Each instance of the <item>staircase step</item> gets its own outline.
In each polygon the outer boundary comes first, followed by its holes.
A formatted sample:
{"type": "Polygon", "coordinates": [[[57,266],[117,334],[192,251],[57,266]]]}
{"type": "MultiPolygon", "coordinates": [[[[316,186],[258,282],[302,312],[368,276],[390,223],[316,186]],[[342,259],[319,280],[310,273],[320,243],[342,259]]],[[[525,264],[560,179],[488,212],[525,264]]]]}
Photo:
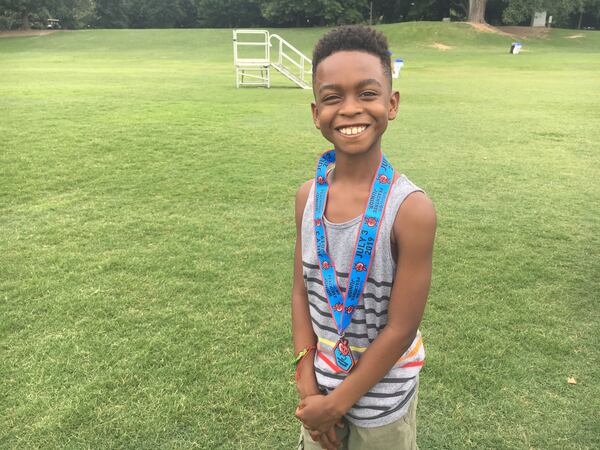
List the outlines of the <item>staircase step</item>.
{"type": "Polygon", "coordinates": [[[276,63],[272,63],[271,65],[278,71],[295,83],[299,86],[304,89],[310,89],[310,85],[305,82],[285,67],[281,65],[276,63]]]}

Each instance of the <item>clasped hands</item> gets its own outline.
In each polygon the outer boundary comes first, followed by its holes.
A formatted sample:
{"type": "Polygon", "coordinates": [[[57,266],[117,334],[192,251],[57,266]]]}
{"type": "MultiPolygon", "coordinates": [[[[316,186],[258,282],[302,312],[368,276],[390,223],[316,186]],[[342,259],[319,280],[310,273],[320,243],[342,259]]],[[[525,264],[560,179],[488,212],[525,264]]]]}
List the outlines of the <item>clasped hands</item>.
{"type": "Polygon", "coordinates": [[[336,427],[343,427],[342,416],[336,409],[328,396],[320,394],[305,396],[300,402],[295,412],[295,416],[301,421],[313,440],[320,443],[323,448],[329,450],[336,450],[341,444],[337,438],[336,427]]]}

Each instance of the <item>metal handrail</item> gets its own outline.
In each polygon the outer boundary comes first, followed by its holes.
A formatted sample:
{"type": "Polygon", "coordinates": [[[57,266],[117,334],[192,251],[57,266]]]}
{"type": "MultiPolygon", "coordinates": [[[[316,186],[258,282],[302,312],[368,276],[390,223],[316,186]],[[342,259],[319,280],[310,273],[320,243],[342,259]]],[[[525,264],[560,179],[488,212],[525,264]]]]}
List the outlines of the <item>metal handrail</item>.
{"type": "MultiPolygon", "coordinates": [[[[237,87],[243,84],[255,84],[270,87],[269,67],[273,67],[278,70],[285,76],[304,88],[308,88],[310,83],[305,80],[312,70],[312,61],[299,50],[277,34],[270,34],[268,30],[234,29],[233,36],[234,64],[236,68],[236,83],[237,87]],[[260,57],[241,58],[238,49],[253,47],[264,46],[264,54],[260,57]],[[273,56],[271,50],[272,45],[278,41],[279,52],[276,63],[271,60],[273,56]],[[237,40],[243,35],[261,35],[261,40],[257,41],[250,38],[244,41],[237,40]],[[245,76],[260,81],[254,82],[244,81],[245,76]]],[[[241,52],[243,56],[251,56],[243,54],[247,52],[241,52]]]]}
{"type": "Polygon", "coordinates": [[[278,39],[279,41],[278,64],[283,67],[285,67],[283,63],[283,57],[295,66],[300,70],[300,77],[304,83],[305,81],[305,75],[307,74],[307,70],[305,68],[305,63],[312,65],[311,59],[305,56],[302,52],[292,45],[276,34],[272,34],[269,38],[269,44],[272,45],[271,40],[274,39],[278,39]],[[290,50],[294,52],[299,58],[301,62],[297,62],[288,55],[284,53],[284,45],[290,50]]]}
{"type": "Polygon", "coordinates": [[[239,58],[237,47],[241,45],[242,46],[265,46],[265,52],[264,57],[262,61],[270,62],[270,45],[266,45],[269,43],[269,34],[267,30],[263,30],[239,29],[237,30],[233,30],[234,63],[236,66],[239,62],[252,60],[257,61],[259,60],[256,58],[239,58]],[[259,42],[255,41],[243,42],[238,42],[238,34],[252,34],[265,36],[263,40],[259,42]]]}

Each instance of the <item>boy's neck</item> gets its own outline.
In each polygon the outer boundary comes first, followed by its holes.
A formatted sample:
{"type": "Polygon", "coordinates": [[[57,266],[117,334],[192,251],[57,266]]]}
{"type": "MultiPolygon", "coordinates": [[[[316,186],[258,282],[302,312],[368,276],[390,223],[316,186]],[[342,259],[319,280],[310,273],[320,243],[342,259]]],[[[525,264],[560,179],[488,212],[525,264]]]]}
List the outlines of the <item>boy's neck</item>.
{"type": "Polygon", "coordinates": [[[336,151],[335,172],[334,177],[335,183],[359,185],[366,184],[370,185],[381,160],[381,149],[357,155],[350,155],[336,151]]]}

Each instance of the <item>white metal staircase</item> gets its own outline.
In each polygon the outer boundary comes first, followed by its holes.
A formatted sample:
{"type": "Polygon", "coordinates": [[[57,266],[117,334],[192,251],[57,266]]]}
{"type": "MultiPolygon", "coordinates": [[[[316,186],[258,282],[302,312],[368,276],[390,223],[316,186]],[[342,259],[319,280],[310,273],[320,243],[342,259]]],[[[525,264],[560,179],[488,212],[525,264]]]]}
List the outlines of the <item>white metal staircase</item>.
{"type": "Polygon", "coordinates": [[[266,30],[255,30],[241,29],[233,31],[234,64],[236,69],[236,86],[261,86],[270,87],[270,69],[273,68],[302,88],[309,90],[312,73],[312,61],[305,55],[277,34],[271,34],[266,30]],[[271,50],[275,46],[275,51],[271,50]]]}

